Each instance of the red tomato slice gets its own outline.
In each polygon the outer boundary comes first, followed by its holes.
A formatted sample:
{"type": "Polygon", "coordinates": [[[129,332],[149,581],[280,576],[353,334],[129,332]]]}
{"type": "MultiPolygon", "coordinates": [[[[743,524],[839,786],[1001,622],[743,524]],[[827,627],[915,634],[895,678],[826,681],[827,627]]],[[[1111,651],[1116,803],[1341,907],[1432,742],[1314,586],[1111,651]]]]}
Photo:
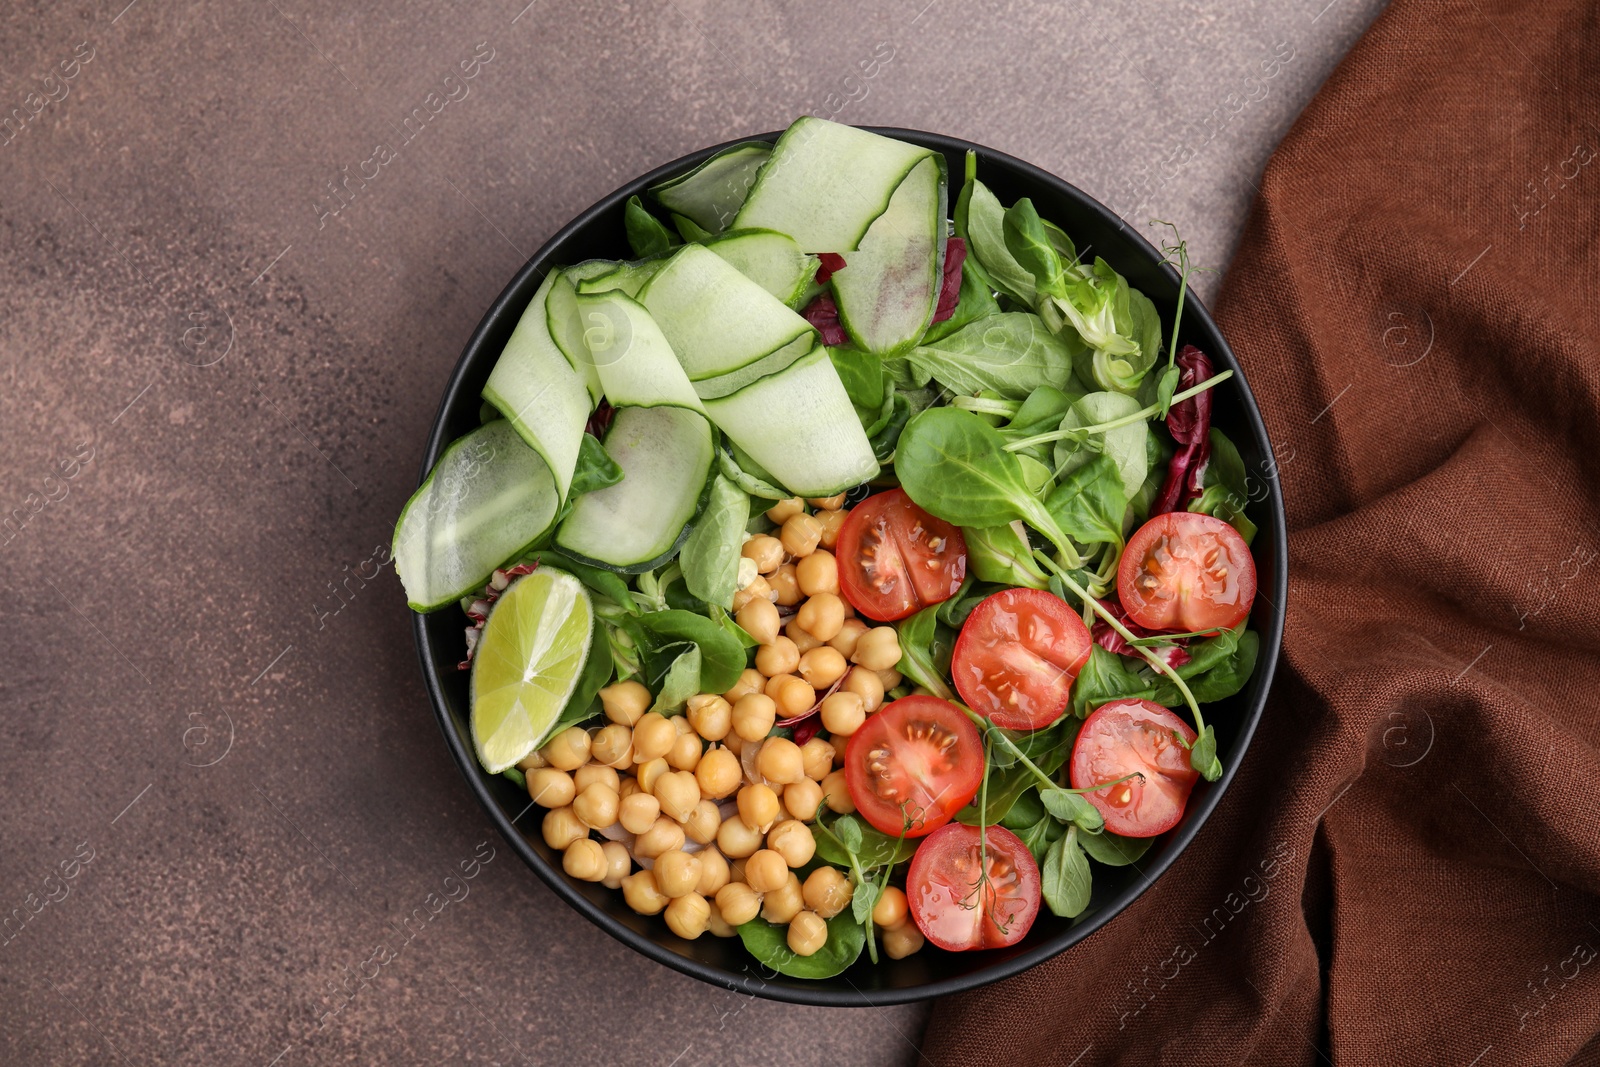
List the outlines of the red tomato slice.
{"type": "Polygon", "coordinates": [[[835,552],[843,595],[860,613],[872,619],[887,622],[904,618],[927,606],[947,600],[957,592],[966,576],[967,548],[959,528],[934,517],[912,502],[904,491],[896,490],[871,497],[851,509],[839,533],[835,552]]]}
{"type": "Polygon", "coordinates": [[[1232,628],[1248,616],[1256,591],[1256,570],[1248,545],[1231,525],[1213,516],[1188,512],[1169,512],[1150,519],[1129,541],[1118,568],[1118,596],[1129,617],[1147,630],[1187,632],[1232,628]]]}
{"type": "Polygon", "coordinates": [[[921,837],[946,824],[978,791],[983,774],[984,752],[977,727],[953,703],[931,696],[911,696],[894,701],[870,717],[849,739],[844,762],[847,788],[859,814],[882,833],[898,836],[909,819],[906,837],[921,837]]]}
{"type": "Polygon", "coordinates": [[[1197,737],[1194,731],[1171,711],[1150,701],[1127,699],[1104,704],[1087,718],[1080,729],[1069,763],[1072,788],[1085,789],[1138,772],[1144,775],[1084,795],[1103,816],[1108,831],[1127,837],[1153,837],[1171,828],[1179,820],[1198,775],[1189,763],[1189,752],[1174,739],[1175,732],[1191,745],[1197,737]]]}
{"type": "Polygon", "coordinates": [[[1087,626],[1061,599],[1043,590],[1013,587],[986,598],[974,608],[960,631],[952,657],[952,674],[955,686],[968,705],[999,727],[1022,730],[1043,728],[1058,719],[1067,706],[1072,683],[1089,658],[1093,642],[1087,626]]]}
{"type": "Polygon", "coordinates": [[[1025,844],[1012,832],[1000,826],[987,826],[986,847],[981,853],[978,828],[954,822],[928,835],[915,852],[907,877],[906,890],[911,917],[928,941],[949,951],[1003,947],[1020,941],[1032,926],[1041,902],[1040,875],[1036,862],[1025,844]],[[980,886],[981,861],[987,858],[987,883],[980,886]]]}

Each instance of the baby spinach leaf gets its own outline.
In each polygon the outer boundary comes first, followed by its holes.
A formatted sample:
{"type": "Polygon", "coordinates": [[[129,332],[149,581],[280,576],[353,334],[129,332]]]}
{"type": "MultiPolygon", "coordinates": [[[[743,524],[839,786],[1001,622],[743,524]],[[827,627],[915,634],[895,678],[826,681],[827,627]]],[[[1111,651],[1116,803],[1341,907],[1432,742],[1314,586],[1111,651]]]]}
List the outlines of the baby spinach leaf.
{"type": "Polygon", "coordinates": [[[1125,866],[1137,862],[1148,850],[1154,839],[1125,837],[1107,832],[1096,834],[1084,834],[1079,837],[1079,843],[1090,858],[1109,866],[1125,866]]]}
{"type": "Polygon", "coordinates": [[[1202,492],[1199,498],[1191,504],[1190,510],[1213,515],[1235,526],[1248,545],[1253,541],[1257,527],[1245,514],[1248,499],[1247,478],[1244,464],[1234,444],[1218,430],[1212,429],[1209,434],[1210,457],[1202,478],[1202,492]]]}
{"type": "Polygon", "coordinates": [[[864,947],[866,935],[863,926],[855,921],[853,915],[842,913],[827,920],[828,936],[822,948],[811,956],[801,957],[788,948],[786,927],[772,924],[758,918],[737,927],[743,945],[760,963],[790,977],[809,979],[822,979],[840,974],[856,961],[864,947]]]}
{"type": "Polygon", "coordinates": [[[581,439],[578,457],[568,496],[575,496],[612,486],[623,480],[624,474],[620,466],[605,450],[598,438],[586,432],[581,439]]]}
{"type": "Polygon", "coordinates": [[[1046,811],[1055,818],[1065,823],[1072,823],[1088,833],[1098,832],[1104,825],[1104,820],[1097,808],[1080,794],[1062,789],[1041,791],[1040,798],[1046,811]]]}
{"type": "Polygon", "coordinates": [[[1001,584],[976,580],[970,572],[958,593],[938,606],[938,619],[944,625],[958,632],[974,608],[986,598],[1005,587],[1001,584]]]}
{"type": "Polygon", "coordinates": [[[640,615],[631,620],[662,648],[671,644],[685,642],[698,646],[703,659],[699,665],[701,692],[724,692],[736,683],[745,666],[746,652],[740,641],[710,618],[688,611],[671,609],[640,615]]]}
{"type": "Polygon", "coordinates": [[[991,191],[979,181],[971,177],[961,195],[967,210],[965,225],[970,255],[975,258],[997,290],[1014,298],[1022,305],[1032,307],[1037,298],[1033,274],[1017,261],[1007,246],[1004,232],[1005,210],[991,191]]]}
{"type": "Polygon", "coordinates": [[[597,699],[597,692],[611,680],[615,672],[606,626],[602,618],[596,614],[593,623],[590,649],[577,685],[548,735],[552,737],[567,727],[592,717],[602,710],[597,699]]]}
{"type": "Polygon", "coordinates": [[[1048,815],[1040,799],[1040,792],[1036,789],[1030,788],[1019,796],[1008,813],[998,824],[1018,832],[1048,815]]]}
{"type": "MultiPolygon", "coordinates": [[[[1142,676],[1133,665],[1132,660],[1117,653],[1111,652],[1096,644],[1091,649],[1090,657],[1072,687],[1071,704],[1074,714],[1083,719],[1092,710],[1107,702],[1124,698],[1155,699],[1155,685],[1148,677],[1142,676]]],[[[1181,703],[1181,696],[1171,703],[1181,703]]],[[[1175,687],[1172,694],[1177,697],[1175,687]]]]}
{"type": "Polygon", "coordinates": [[[886,835],[869,826],[863,826],[852,817],[843,816],[822,833],[815,835],[817,857],[828,863],[845,868],[850,867],[850,853],[854,852],[863,870],[901,863],[910,859],[914,853],[919,839],[904,840],[886,835]],[[860,836],[856,848],[847,851],[839,839],[840,835],[836,828],[842,825],[853,828],[860,836]]]}
{"type": "Polygon", "coordinates": [[[678,243],[664,225],[642,205],[639,197],[635,195],[629,198],[625,206],[624,225],[627,238],[636,257],[645,258],[664,254],[678,243]]]}
{"type": "MultiPolygon", "coordinates": [[[[1148,473],[1148,439],[1151,435],[1148,423],[1139,419],[1111,429],[1086,435],[1081,439],[1069,436],[1055,442],[1054,460],[1058,475],[1068,473],[1087,463],[1094,453],[1089,442],[1099,440],[1101,452],[1114,458],[1122,480],[1124,493],[1130,496],[1138,492],[1148,473]]],[[[1063,431],[1106,424],[1135,415],[1142,409],[1135,398],[1118,393],[1100,392],[1086,395],[1074,403],[1059,425],[1063,431]]]]}
{"type": "Polygon", "coordinates": [[[685,242],[704,243],[717,236],[700,226],[692,220],[676,213],[671,213],[669,217],[685,242]]]}
{"type": "Polygon", "coordinates": [[[1041,864],[1046,860],[1050,847],[1064,836],[1067,830],[1067,825],[1046,814],[1032,823],[1016,831],[1019,837],[1033,855],[1036,862],[1041,864]]]}
{"type": "Polygon", "coordinates": [[[603,595],[616,602],[630,612],[636,612],[638,608],[624,579],[612,571],[579,563],[561,552],[551,549],[540,549],[526,554],[524,558],[571,573],[590,589],[603,595]]]}
{"type": "Polygon", "coordinates": [[[1208,724],[1200,732],[1190,749],[1190,765],[1208,781],[1215,781],[1221,776],[1222,768],[1216,754],[1217,744],[1213,726],[1208,724]]]}
{"type": "Polygon", "coordinates": [[[1019,520],[1005,525],[964,529],[963,534],[968,548],[968,568],[980,581],[1039,589],[1047,588],[1047,577],[1034,561],[1025,528],[1019,520]]]}
{"type": "Polygon", "coordinates": [[[683,709],[688,698],[702,691],[702,652],[699,646],[690,644],[672,662],[662,680],[650,710],[665,715],[674,715],[683,709]]]}
{"type": "MultiPolygon", "coordinates": [[[[988,825],[1002,823],[1020,798],[1037,784],[1038,780],[1031,771],[1019,762],[1009,766],[999,766],[1003,749],[998,747],[994,753],[995,758],[991,767],[986,806],[980,807],[978,796],[956,814],[955,819],[966,825],[988,825]]],[[[1064,764],[1070,752],[1070,744],[1059,744],[1040,754],[1029,754],[1029,757],[1044,774],[1052,774],[1064,764]]]]}
{"type": "Polygon", "coordinates": [[[935,342],[925,342],[903,357],[925,374],[955,392],[971,395],[989,389],[1006,399],[1021,400],[1042,385],[1069,379],[1078,342],[1051,333],[1037,315],[1023,312],[993,314],[973,322],[935,342]]]}
{"type": "Polygon", "coordinates": [[[750,516],[750,497],[730,479],[718,473],[713,479],[707,501],[682,548],[680,559],[685,585],[691,594],[708,603],[730,609],[737,586],[738,563],[744,540],[744,530],[750,516]]]}
{"type": "Polygon", "coordinates": [[[1002,235],[1007,249],[1018,264],[1032,275],[1036,292],[1065,300],[1067,295],[1061,258],[1030,199],[1022,198],[1003,214],[1002,235]]]}
{"type": "Polygon", "coordinates": [[[1234,695],[1242,689],[1253,673],[1259,651],[1260,636],[1253,631],[1245,631],[1239,636],[1237,648],[1228,658],[1195,679],[1188,680],[1189,687],[1197,702],[1212,703],[1234,695]]]}
{"type": "Polygon", "coordinates": [[[1092,888],[1092,876],[1084,853],[1078,843],[1079,829],[1072,825],[1065,835],[1049,847],[1041,872],[1041,891],[1044,902],[1055,915],[1071,918],[1081,914],[1089,904],[1092,888]]]}
{"type": "Polygon", "coordinates": [[[903,675],[943,699],[954,700],[955,696],[946,682],[954,637],[950,628],[941,625],[938,618],[940,605],[932,605],[899,622],[897,626],[902,656],[896,667],[903,675]]]}
{"type": "Polygon", "coordinates": [[[970,323],[1000,313],[1000,308],[991,291],[986,277],[974,261],[970,258],[962,264],[962,277],[956,309],[950,318],[942,322],[932,324],[925,333],[920,343],[924,345],[930,345],[960,330],[970,323]]]}
{"type": "Polygon", "coordinates": [[[910,420],[901,436],[895,458],[895,470],[905,491],[919,506],[953,524],[965,527],[996,527],[1019,519],[1039,530],[1076,566],[1078,553],[1043,504],[1028,492],[1017,458],[1004,450],[1004,440],[997,430],[973,414],[950,406],[926,410],[910,420]]]}
{"type": "Polygon", "coordinates": [[[1127,499],[1118,467],[1113,457],[1101,454],[1094,457],[1086,464],[1071,472],[1049,496],[1046,505],[1063,530],[1079,542],[1122,545],[1122,521],[1127,508],[1127,499]]]}

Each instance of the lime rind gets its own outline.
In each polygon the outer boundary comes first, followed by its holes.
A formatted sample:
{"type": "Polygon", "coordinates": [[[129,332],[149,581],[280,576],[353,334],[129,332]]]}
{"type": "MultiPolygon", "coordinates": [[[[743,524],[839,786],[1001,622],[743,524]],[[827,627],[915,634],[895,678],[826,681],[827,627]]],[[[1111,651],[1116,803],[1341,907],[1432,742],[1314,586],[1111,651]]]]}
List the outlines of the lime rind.
{"type": "Polygon", "coordinates": [[[471,680],[471,732],[479,762],[492,774],[514,766],[542,744],[580,680],[592,641],[593,608],[586,590],[574,576],[558,570],[543,567],[514,581],[495,602],[474,656],[471,680]]]}

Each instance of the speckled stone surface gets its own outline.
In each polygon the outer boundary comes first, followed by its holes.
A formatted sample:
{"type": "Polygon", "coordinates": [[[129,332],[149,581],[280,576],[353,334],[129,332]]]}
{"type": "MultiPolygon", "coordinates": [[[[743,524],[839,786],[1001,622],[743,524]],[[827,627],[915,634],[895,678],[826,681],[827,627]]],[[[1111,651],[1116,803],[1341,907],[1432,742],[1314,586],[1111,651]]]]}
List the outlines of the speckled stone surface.
{"type": "Polygon", "coordinates": [[[0,691],[0,1063],[13,1064],[627,1063],[670,1065],[937,1062],[937,1049],[918,1050],[925,1009],[830,1011],[743,1000],[644,961],[566,909],[498,840],[447,757],[422,689],[399,583],[374,561],[409,491],[442,384],[470,330],[507,278],[561,223],[624,179],[704,144],[782,126],[799,113],[940,131],[990,144],[1066,176],[1134,220],[1176,220],[1202,265],[1224,266],[1266,154],[1379,6],[1374,0],[1109,5],[984,2],[583,4],[568,2],[334,4],[114,1],[101,4],[9,4],[0,13],[0,691]],[[465,864],[475,875],[447,899],[442,880],[465,864]]]}

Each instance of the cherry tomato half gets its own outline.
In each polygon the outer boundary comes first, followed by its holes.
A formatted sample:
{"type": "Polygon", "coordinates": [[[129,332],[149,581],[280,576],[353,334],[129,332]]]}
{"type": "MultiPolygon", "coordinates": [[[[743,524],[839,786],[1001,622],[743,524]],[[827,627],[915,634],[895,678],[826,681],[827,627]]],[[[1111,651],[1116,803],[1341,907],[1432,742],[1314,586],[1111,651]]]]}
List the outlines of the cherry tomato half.
{"type": "Polygon", "coordinates": [[[985,598],[973,609],[962,628],[954,648],[951,667],[954,684],[966,703],[999,727],[1022,730],[1043,728],[1058,719],[1067,705],[1073,682],[1090,656],[1093,640],[1082,619],[1057,597],[1046,591],[1026,588],[1010,588],[985,598]]]}
{"type": "Polygon", "coordinates": [[[844,762],[847,790],[860,815],[878,830],[897,837],[908,821],[907,838],[921,837],[944,825],[977,794],[983,774],[984,751],[977,727],[953,703],[931,696],[910,696],[892,702],[873,715],[849,739],[844,762]]]}
{"type": "Polygon", "coordinates": [[[930,834],[916,849],[907,877],[906,891],[910,913],[922,934],[937,947],[952,951],[1001,947],[1014,944],[1025,936],[1037,915],[1041,899],[1040,876],[1036,862],[1026,845],[1012,832],[995,824],[986,828],[986,848],[981,852],[979,828],[954,822],[930,834]],[[980,886],[982,861],[987,859],[987,883],[980,886]]]}
{"type": "Polygon", "coordinates": [[[835,551],[843,595],[864,616],[885,622],[901,619],[927,606],[947,600],[957,592],[966,576],[967,548],[959,528],[934,517],[912,502],[902,489],[872,496],[850,510],[840,531],[835,551]]]}
{"type": "Polygon", "coordinates": [[[1130,538],[1118,568],[1118,598],[1130,618],[1144,628],[1159,631],[1193,632],[1232,628],[1249,614],[1256,591],[1256,569],[1247,544],[1231,525],[1213,516],[1188,512],[1169,512],[1152,518],[1130,538]]]}
{"type": "Polygon", "coordinates": [[[1069,763],[1071,787],[1083,790],[1139,772],[1142,776],[1083,795],[1102,814],[1108,831],[1127,837],[1153,837],[1171,828],[1179,820],[1199,774],[1190,765],[1190,754],[1172,735],[1179,734],[1191,745],[1197,737],[1194,731],[1171,711],[1150,701],[1129,699],[1104,704],[1083,721],[1069,763]]]}

